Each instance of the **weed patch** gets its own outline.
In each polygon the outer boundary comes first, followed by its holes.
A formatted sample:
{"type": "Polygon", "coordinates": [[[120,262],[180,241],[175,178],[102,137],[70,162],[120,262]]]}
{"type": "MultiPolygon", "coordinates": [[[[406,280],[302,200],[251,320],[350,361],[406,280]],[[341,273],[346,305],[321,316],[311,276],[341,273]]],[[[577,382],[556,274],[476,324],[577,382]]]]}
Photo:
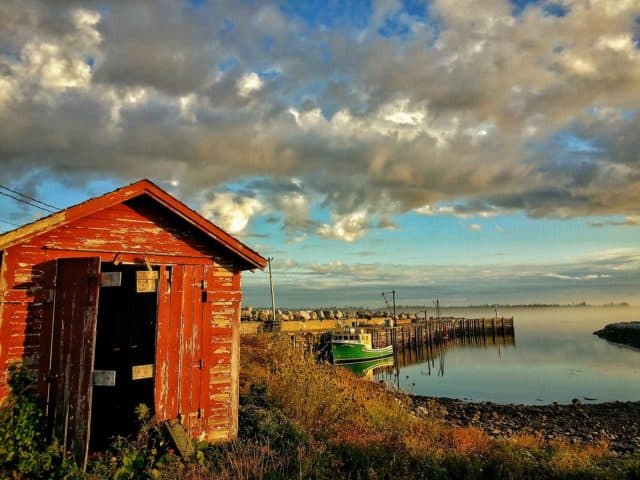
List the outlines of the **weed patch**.
{"type": "Polygon", "coordinates": [[[15,363],[9,366],[9,385],[12,391],[0,409],[0,477],[16,479],[72,479],[79,475],[74,465],[66,460],[59,444],[54,441],[49,443],[45,437],[45,423],[43,415],[43,406],[37,396],[35,376],[32,370],[19,363],[15,363]]]}

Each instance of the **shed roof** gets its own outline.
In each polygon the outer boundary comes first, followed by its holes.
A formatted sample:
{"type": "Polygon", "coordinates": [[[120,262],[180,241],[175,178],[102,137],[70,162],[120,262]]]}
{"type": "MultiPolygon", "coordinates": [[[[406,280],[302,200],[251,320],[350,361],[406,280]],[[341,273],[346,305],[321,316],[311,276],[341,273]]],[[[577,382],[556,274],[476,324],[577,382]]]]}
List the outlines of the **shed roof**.
{"type": "Polygon", "coordinates": [[[164,208],[175,214],[202,232],[209,238],[241,258],[247,262],[249,269],[266,267],[267,260],[259,254],[205,218],[147,179],[143,179],[100,196],[95,197],[13,230],[0,235],[0,252],[30,238],[47,232],[89,215],[140,196],[147,196],[164,208]]]}

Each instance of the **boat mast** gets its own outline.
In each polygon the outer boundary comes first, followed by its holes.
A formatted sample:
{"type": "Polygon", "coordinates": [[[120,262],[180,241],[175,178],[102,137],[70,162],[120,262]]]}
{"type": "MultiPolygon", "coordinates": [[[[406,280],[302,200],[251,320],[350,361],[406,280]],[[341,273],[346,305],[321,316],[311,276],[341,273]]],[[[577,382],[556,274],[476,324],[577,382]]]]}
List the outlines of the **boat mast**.
{"type": "Polygon", "coordinates": [[[396,317],[396,313],[395,290],[390,291],[392,292],[382,292],[382,295],[387,306],[387,307],[391,308],[387,299],[386,295],[392,294],[392,317],[395,321],[396,317]]]}

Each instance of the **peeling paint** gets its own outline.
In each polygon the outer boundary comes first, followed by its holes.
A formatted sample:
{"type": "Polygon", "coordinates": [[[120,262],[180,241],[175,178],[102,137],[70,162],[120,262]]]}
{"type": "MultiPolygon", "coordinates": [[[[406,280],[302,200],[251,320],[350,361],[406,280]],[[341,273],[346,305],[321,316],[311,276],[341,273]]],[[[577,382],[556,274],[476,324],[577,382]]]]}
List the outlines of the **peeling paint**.
{"type": "MultiPolygon", "coordinates": [[[[186,429],[193,438],[204,436],[210,440],[234,438],[237,427],[237,395],[239,338],[236,334],[240,302],[239,271],[249,268],[263,268],[266,260],[149,182],[142,182],[94,199],[0,236],[0,250],[4,248],[0,271],[0,400],[6,396],[5,374],[8,359],[32,358],[39,369],[40,390],[46,395],[49,388],[62,404],[72,406],[70,415],[59,409],[50,413],[70,436],[88,436],[88,421],[82,420],[85,410],[91,403],[91,388],[84,379],[91,375],[91,361],[72,362],[72,357],[85,358],[91,353],[90,333],[95,326],[95,308],[85,308],[81,330],[74,330],[69,322],[57,325],[52,321],[63,297],[54,298],[57,259],[93,257],[105,262],[141,263],[145,261],[161,266],[163,273],[159,281],[156,362],[155,413],[161,419],[183,418],[186,429]],[[57,382],[46,382],[50,370],[61,376],[57,382]],[[69,343],[71,337],[83,340],[69,343]]],[[[58,276],[58,292],[74,288],[58,276]]],[[[83,309],[73,298],[66,307],[73,309],[83,309]]]]}

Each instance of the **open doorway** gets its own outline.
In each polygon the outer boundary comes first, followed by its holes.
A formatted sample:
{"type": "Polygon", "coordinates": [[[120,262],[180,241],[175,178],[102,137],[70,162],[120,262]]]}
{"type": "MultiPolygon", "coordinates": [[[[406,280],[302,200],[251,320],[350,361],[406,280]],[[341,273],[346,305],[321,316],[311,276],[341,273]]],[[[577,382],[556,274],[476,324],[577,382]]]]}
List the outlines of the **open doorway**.
{"type": "Polygon", "coordinates": [[[157,288],[141,289],[138,284],[136,271],[147,271],[139,266],[104,263],[101,269],[104,278],[109,278],[100,288],[98,309],[91,422],[90,447],[94,449],[104,448],[114,435],[128,435],[135,432],[137,425],[136,407],[142,403],[147,405],[153,415],[154,393],[154,368],[156,348],[157,288]]]}

